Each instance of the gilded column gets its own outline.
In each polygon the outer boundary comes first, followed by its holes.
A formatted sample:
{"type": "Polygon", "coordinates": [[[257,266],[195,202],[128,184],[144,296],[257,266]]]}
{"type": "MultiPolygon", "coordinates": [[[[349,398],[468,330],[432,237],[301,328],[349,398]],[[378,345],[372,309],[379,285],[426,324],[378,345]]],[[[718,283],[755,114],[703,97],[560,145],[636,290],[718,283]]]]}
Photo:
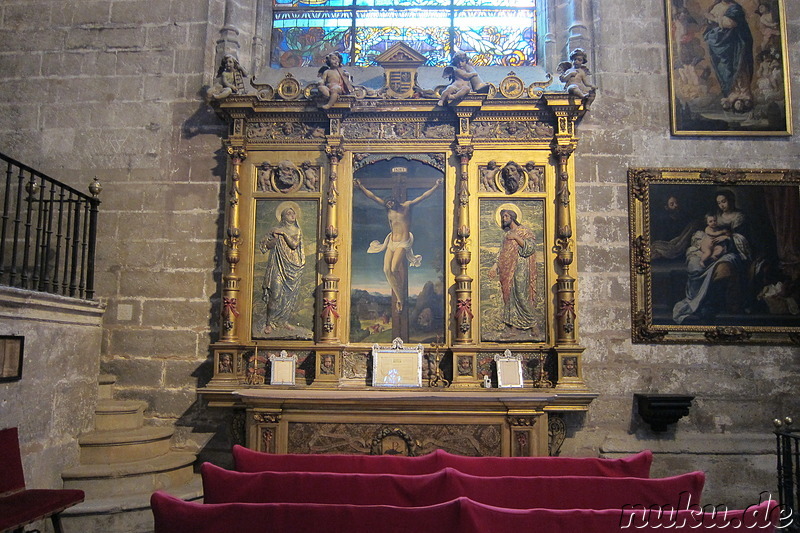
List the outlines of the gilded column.
{"type": "Polygon", "coordinates": [[[340,279],[334,275],[334,268],[338,261],[338,212],[337,205],[339,196],[338,189],[338,181],[339,163],[344,153],[342,147],[337,143],[326,146],[326,151],[330,164],[330,171],[326,196],[327,205],[325,221],[323,259],[328,271],[322,273],[322,290],[320,306],[320,319],[321,323],[320,342],[339,343],[339,312],[338,303],[339,283],[340,279]]]}
{"type": "Polygon", "coordinates": [[[228,188],[229,195],[226,237],[224,242],[226,250],[227,271],[223,275],[222,306],[221,312],[222,318],[222,335],[220,340],[224,342],[238,342],[237,320],[239,315],[238,306],[238,299],[241,277],[237,275],[236,267],[239,261],[239,247],[241,243],[241,235],[239,221],[239,207],[240,193],[239,184],[241,165],[247,156],[246,150],[242,147],[228,146],[227,150],[232,165],[231,180],[228,188]]]}
{"type": "Polygon", "coordinates": [[[468,165],[474,151],[472,146],[456,146],[456,152],[460,161],[460,173],[457,188],[457,200],[456,237],[454,242],[453,251],[459,271],[455,278],[456,282],[456,308],[455,312],[456,326],[456,334],[454,344],[469,344],[473,343],[472,330],[473,313],[472,308],[472,284],[473,280],[466,271],[471,260],[471,253],[468,248],[468,243],[470,235],[469,200],[468,165]]]}
{"type": "Polygon", "coordinates": [[[573,261],[573,244],[569,205],[570,199],[568,164],[568,160],[574,150],[574,146],[558,146],[555,151],[558,164],[557,173],[558,173],[556,203],[556,239],[554,249],[559,267],[557,282],[557,300],[556,304],[557,332],[557,344],[576,344],[576,335],[574,321],[576,316],[575,311],[575,292],[574,285],[575,279],[570,274],[570,267],[573,261]]]}
{"type": "Polygon", "coordinates": [[[554,106],[557,123],[556,141],[553,148],[553,152],[557,165],[555,222],[556,228],[555,243],[553,249],[558,267],[556,286],[556,345],[558,376],[557,389],[586,390],[582,369],[582,349],[577,343],[576,318],[577,317],[575,279],[570,272],[574,257],[574,245],[572,219],[574,208],[571,204],[571,181],[569,173],[569,160],[576,147],[575,124],[583,108],[571,106],[554,106]]]}

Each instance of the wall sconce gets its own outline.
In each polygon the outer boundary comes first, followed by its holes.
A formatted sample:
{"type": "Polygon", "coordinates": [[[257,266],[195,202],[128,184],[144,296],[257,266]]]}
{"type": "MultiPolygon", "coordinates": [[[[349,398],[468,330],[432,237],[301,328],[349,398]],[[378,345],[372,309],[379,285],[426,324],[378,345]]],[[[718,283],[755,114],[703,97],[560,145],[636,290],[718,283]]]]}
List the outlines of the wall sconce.
{"type": "Polygon", "coordinates": [[[689,414],[689,408],[694,396],[674,394],[665,394],[635,393],[634,397],[638,405],[638,411],[642,419],[649,424],[652,430],[657,433],[666,431],[667,425],[675,423],[681,418],[689,414]]]}

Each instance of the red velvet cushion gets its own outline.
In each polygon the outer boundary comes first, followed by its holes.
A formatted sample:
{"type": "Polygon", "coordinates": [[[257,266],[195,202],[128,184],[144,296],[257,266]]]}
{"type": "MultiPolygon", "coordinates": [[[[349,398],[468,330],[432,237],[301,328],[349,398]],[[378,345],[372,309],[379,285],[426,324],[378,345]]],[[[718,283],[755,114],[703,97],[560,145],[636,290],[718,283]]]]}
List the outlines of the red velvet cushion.
{"type": "Polygon", "coordinates": [[[451,467],[466,474],[486,476],[555,476],[560,475],[649,478],[652,461],[652,451],[646,450],[624,458],[616,459],[561,457],[471,457],[455,455],[441,450],[438,456],[440,467],[451,467]]]}
{"type": "Polygon", "coordinates": [[[272,454],[251,450],[235,444],[233,450],[235,469],[241,472],[259,472],[263,471],[286,472],[296,471],[301,472],[380,473],[407,474],[422,474],[433,473],[439,469],[436,453],[415,457],[382,455],[372,456],[367,455],[309,454],[272,454]]]}
{"type": "Polygon", "coordinates": [[[659,504],[678,504],[682,496],[694,502],[699,501],[704,482],[704,473],[698,472],[660,479],[565,476],[492,477],[472,476],[447,468],[436,473],[411,476],[391,474],[363,474],[284,472],[245,473],[229,471],[205,462],[201,467],[206,503],[244,502],[261,503],[283,502],[292,503],[353,503],[373,505],[428,506],[464,497],[490,505],[512,508],[585,508],[590,509],[619,508],[633,502],[646,505],[659,504]]]}
{"type": "Polygon", "coordinates": [[[31,489],[6,495],[0,498],[0,531],[16,526],[20,526],[49,516],[83,501],[85,493],[81,490],[59,489],[31,489]]]}
{"type": "Polygon", "coordinates": [[[154,533],[291,533],[367,533],[407,533],[416,532],[463,533],[460,523],[460,502],[456,501],[428,507],[403,508],[388,506],[336,505],[310,504],[251,504],[245,503],[215,504],[201,504],[182,501],[162,492],[155,492],[150,499],[154,518],[154,533]]]}
{"type": "Polygon", "coordinates": [[[777,502],[769,501],[745,510],[733,510],[726,513],[695,513],[685,510],[670,515],[654,512],[647,515],[647,521],[640,512],[638,521],[629,521],[630,512],[617,509],[591,510],[583,509],[539,509],[517,510],[488,506],[468,500],[462,507],[461,524],[469,524],[470,530],[478,532],[505,533],[535,532],[548,533],[618,533],[643,531],[687,533],[701,531],[726,532],[759,531],[774,532],[780,512],[777,502]]]}
{"type": "Polygon", "coordinates": [[[428,474],[449,466],[470,475],[502,476],[506,475],[521,476],[535,475],[540,476],[569,475],[619,477],[649,477],[652,460],[652,452],[646,450],[624,458],[612,459],[560,457],[473,457],[454,455],[440,449],[421,457],[312,454],[272,454],[251,450],[235,444],[233,451],[235,469],[242,472],[259,472],[263,471],[292,472],[386,473],[393,474],[428,474]]]}
{"type": "Polygon", "coordinates": [[[333,505],[319,504],[261,503],[199,504],[180,500],[161,492],[155,492],[151,499],[155,528],[153,533],[215,533],[233,531],[237,533],[295,532],[302,533],[398,533],[421,532],[452,533],[619,533],[625,531],[665,531],[665,525],[682,525],[667,530],[684,533],[708,530],[716,532],[757,531],[775,532],[779,508],[775,502],[765,502],[759,506],[716,515],[704,514],[698,518],[689,511],[679,511],[676,516],[657,519],[655,514],[646,522],[627,523],[628,514],[619,509],[592,510],[580,509],[547,509],[515,510],[489,506],[461,498],[435,506],[405,508],[388,506],[333,505]]]}
{"type": "Polygon", "coordinates": [[[18,439],[18,429],[15,427],[0,430],[0,473],[0,495],[9,492],[20,490],[25,488],[25,484],[18,439]]]}

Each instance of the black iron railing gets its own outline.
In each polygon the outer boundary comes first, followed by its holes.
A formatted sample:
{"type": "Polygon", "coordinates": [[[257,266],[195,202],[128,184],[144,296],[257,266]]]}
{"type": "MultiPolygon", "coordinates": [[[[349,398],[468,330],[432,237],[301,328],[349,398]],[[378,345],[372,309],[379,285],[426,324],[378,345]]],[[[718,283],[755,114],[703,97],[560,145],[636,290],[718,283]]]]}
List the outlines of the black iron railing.
{"type": "Polygon", "coordinates": [[[792,419],[787,417],[783,421],[775,420],[777,443],[777,465],[779,500],[783,507],[783,514],[792,518],[788,523],[787,531],[794,532],[800,531],[800,478],[800,429],[792,429],[792,419]]]}
{"type": "Polygon", "coordinates": [[[96,180],[88,187],[93,196],[86,195],[0,153],[0,188],[2,203],[0,214],[0,285],[9,286],[91,300],[94,295],[94,267],[100,185],[96,180]]]}

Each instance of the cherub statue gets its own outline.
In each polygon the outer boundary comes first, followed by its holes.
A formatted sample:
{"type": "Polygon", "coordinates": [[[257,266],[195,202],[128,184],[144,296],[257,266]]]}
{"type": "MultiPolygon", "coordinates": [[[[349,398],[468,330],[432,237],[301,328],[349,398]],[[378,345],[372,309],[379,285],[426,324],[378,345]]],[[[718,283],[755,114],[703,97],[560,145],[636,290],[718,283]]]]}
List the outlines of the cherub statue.
{"type": "Polygon", "coordinates": [[[247,76],[247,73],[234,56],[230,54],[226,54],[223,58],[217,73],[214,85],[208,91],[208,96],[213,99],[220,100],[228,97],[233,94],[240,94],[245,92],[244,80],[247,76]]]}
{"type": "Polygon", "coordinates": [[[499,170],[496,160],[492,160],[488,162],[486,167],[480,171],[480,185],[482,190],[489,191],[495,191],[497,190],[494,179],[496,174],[499,170]]]}
{"type": "Polygon", "coordinates": [[[451,62],[451,66],[446,67],[443,73],[443,77],[447,77],[452,81],[443,91],[438,102],[438,106],[443,106],[450,102],[457,100],[468,94],[471,90],[477,92],[484,92],[488,90],[489,84],[483,81],[470,63],[466,53],[460,52],[453,56],[451,62]]]}
{"type": "Polygon", "coordinates": [[[327,109],[332,107],[339,98],[340,94],[349,94],[353,92],[352,77],[342,66],[342,55],[336,51],[327,55],[325,59],[326,65],[319,69],[318,74],[322,81],[318,88],[320,94],[329,100],[320,108],[327,109]]]}
{"type": "Polygon", "coordinates": [[[590,73],[587,65],[587,56],[583,49],[577,48],[569,56],[571,61],[566,61],[559,63],[557,70],[560,75],[559,79],[563,82],[568,93],[579,97],[584,100],[586,106],[588,107],[595,97],[596,91],[596,87],[589,83],[588,78],[590,73]]]}
{"type": "Polygon", "coordinates": [[[318,176],[316,171],[313,167],[311,161],[307,160],[301,163],[301,168],[304,175],[304,181],[303,186],[305,190],[312,191],[317,191],[318,176]]]}

